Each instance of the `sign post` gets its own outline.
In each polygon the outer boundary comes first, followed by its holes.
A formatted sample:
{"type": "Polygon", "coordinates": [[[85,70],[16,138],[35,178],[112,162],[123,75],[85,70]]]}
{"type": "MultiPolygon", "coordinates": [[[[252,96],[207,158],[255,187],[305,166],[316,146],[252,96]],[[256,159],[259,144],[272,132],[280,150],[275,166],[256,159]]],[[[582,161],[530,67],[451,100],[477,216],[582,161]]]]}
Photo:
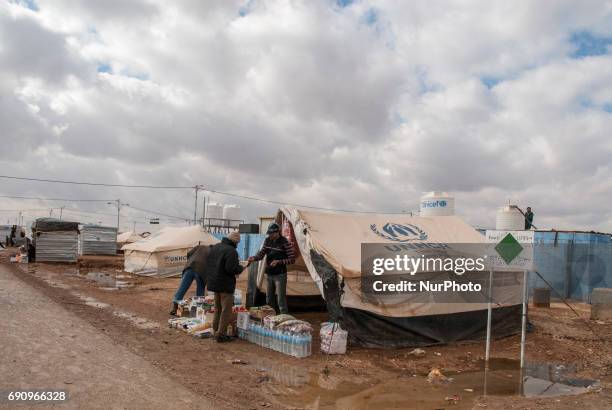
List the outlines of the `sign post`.
{"type": "Polygon", "coordinates": [[[523,370],[524,366],[526,335],[527,312],[528,294],[528,287],[527,283],[528,279],[528,271],[524,269],[523,280],[523,286],[522,317],[521,337],[520,356],[520,368],[523,370]]]}
{"type": "Polygon", "coordinates": [[[492,293],[493,285],[492,287],[493,281],[493,266],[491,266],[489,272],[489,285],[488,296],[487,319],[486,344],[485,359],[485,369],[488,369],[489,365],[490,352],[491,336],[492,312],[492,293]]]}
{"type": "Polygon", "coordinates": [[[522,296],[521,332],[520,353],[520,368],[523,369],[525,362],[526,329],[527,317],[528,289],[528,271],[532,269],[533,259],[534,231],[499,231],[493,230],[486,232],[487,241],[491,243],[496,243],[494,248],[497,254],[493,256],[491,263],[490,274],[489,296],[487,326],[487,334],[485,364],[485,371],[488,367],[490,355],[491,323],[492,313],[492,290],[493,270],[494,268],[506,271],[523,271],[522,296]],[[528,244],[527,249],[520,243],[528,244]]]}

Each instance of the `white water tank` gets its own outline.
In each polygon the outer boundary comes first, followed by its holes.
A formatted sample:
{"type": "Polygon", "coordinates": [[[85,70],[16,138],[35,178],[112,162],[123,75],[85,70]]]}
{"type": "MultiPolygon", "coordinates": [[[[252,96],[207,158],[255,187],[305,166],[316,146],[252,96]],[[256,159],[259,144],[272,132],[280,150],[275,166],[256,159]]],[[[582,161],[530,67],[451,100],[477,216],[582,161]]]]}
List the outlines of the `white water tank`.
{"type": "Polygon", "coordinates": [[[211,225],[219,224],[223,218],[223,205],[213,202],[209,202],[206,207],[206,217],[210,222],[211,225]]]}
{"type": "Polygon", "coordinates": [[[524,217],[516,205],[508,204],[498,209],[496,216],[496,230],[524,230],[524,217]]]}
{"type": "Polygon", "coordinates": [[[453,196],[446,192],[433,191],[424,194],[421,198],[420,203],[420,216],[430,217],[431,216],[451,216],[455,214],[455,201],[453,196]]]}
{"type": "Polygon", "coordinates": [[[223,219],[232,220],[228,226],[237,228],[240,224],[241,214],[240,206],[238,205],[231,204],[223,206],[223,219]]]}

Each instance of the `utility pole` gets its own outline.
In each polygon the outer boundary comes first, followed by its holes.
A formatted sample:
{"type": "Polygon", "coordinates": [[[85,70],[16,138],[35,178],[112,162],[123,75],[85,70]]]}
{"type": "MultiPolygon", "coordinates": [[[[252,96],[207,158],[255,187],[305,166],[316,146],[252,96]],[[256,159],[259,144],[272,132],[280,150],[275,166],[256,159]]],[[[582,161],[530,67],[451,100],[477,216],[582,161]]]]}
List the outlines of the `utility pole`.
{"type": "Polygon", "coordinates": [[[61,208],[60,206],[60,215],[59,219],[62,220],[62,216],[64,207],[63,205],[61,208]]]}
{"type": "Polygon", "coordinates": [[[52,217],[53,208],[50,208],[49,213],[49,217],[52,217]]]}
{"type": "Polygon", "coordinates": [[[198,196],[198,191],[203,188],[201,185],[196,185],[194,186],[195,192],[195,200],[194,211],[193,224],[196,225],[197,223],[197,214],[198,196]]]}
{"type": "Polygon", "coordinates": [[[122,203],[120,199],[118,199],[111,202],[107,202],[107,204],[111,204],[116,203],[117,209],[117,229],[119,232],[120,228],[120,211],[122,206],[127,206],[129,207],[130,205],[126,203],[122,203]]]}

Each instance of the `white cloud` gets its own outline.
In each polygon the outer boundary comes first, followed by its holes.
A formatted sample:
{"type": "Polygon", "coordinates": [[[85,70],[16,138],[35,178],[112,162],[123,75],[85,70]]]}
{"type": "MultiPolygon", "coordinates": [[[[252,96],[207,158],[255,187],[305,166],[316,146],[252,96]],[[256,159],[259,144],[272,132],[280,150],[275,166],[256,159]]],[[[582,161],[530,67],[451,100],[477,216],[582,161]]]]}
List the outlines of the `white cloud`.
{"type": "MultiPolygon", "coordinates": [[[[456,192],[458,211],[475,225],[492,225],[495,209],[509,198],[523,205],[532,204],[541,226],[612,230],[612,215],[606,206],[612,198],[611,173],[612,59],[609,55],[572,59],[571,33],[588,30],[598,36],[612,35],[612,4],[608,1],[515,3],[483,1],[432,2],[358,1],[342,9],[330,1],[250,1],[199,2],[95,2],[59,0],[40,4],[38,13],[10,2],[0,5],[0,122],[2,126],[0,163],[7,174],[125,183],[193,185],[199,183],[221,190],[293,202],[352,209],[415,210],[421,191],[442,189],[456,192]]],[[[77,197],[118,197],[147,208],[188,216],[192,214],[192,192],[104,189],[1,181],[0,193],[77,197]]],[[[274,206],[214,196],[220,202],[239,202],[250,217],[273,211],[274,206]]],[[[108,205],[79,204],[79,208],[104,212],[108,205]]],[[[6,205],[23,206],[23,202],[2,202],[6,205]]]]}

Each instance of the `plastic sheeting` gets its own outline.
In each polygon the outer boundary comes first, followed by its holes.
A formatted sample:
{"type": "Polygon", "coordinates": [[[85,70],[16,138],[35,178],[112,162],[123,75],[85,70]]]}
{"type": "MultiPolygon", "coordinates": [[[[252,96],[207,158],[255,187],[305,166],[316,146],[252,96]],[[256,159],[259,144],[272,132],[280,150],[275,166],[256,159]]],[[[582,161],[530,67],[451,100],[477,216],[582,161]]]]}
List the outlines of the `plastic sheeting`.
{"type": "Polygon", "coordinates": [[[41,232],[64,231],[78,231],[79,222],[75,222],[65,221],[53,218],[38,218],[33,222],[32,227],[33,231],[41,232]]]}
{"type": "Polygon", "coordinates": [[[555,298],[562,297],[589,303],[591,299],[591,294],[594,288],[612,288],[612,243],[579,243],[571,240],[566,242],[548,243],[539,243],[534,246],[534,268],[537,273],[530,273],[530,288],[546,288],[550,285],[553,291],[550,297],[555,298]]]}

